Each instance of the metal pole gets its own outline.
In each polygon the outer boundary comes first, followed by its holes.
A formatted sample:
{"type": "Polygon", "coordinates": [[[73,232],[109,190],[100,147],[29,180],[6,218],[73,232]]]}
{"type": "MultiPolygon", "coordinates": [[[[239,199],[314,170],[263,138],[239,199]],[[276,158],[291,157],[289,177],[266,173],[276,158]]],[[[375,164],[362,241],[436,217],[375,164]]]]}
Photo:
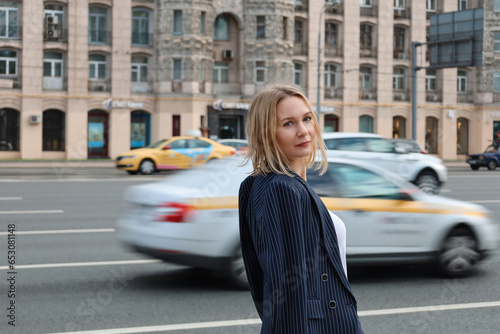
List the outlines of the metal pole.
{"type": "Polygon", "coordinates": [[[421,68],[417,66],[417,47],[423,44],[419,42],[412,42],[412,139],[416,141],[417,127],[417,71],[421,69],[421,68]]]}
{"type": "Polygon", "coordinates": [[[325,6],[324,4],[323,6],[320,13],[319,23],[318,40],[318,57],[317,78],[317,108],[316,110],[318,118],[321,111],[321,89],[320,85],[321,73],[321,35],[322,17],[324,12],[325,6]]]}

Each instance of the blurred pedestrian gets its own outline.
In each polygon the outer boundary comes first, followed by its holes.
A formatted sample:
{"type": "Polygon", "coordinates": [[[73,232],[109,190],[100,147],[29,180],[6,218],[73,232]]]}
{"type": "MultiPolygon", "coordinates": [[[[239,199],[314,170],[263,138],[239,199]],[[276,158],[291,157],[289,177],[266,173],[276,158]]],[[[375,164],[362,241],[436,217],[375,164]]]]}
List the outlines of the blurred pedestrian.
{"type": "Polygon", "coordinates": [[[339,218],[329,212],[321,200],[307,182],[307,170],[318,160],[316,168],[323,174],[327,168],[325,146],[320,134],[319,124],[309,102],[300,89],[292,86],[277,85],[265,89],[255,96],[249,109],[246,132],[249,139],[249,150],[245,162],[253,163],[253,173],[242,182],[239,195],[240,234],[244,261],[252,297],[262,322],[261,333],[303,334],[307,333],[330,334],[338,333],[347,334],[363,333],[357,313],[357,304],[347,278],[345,255],[345,226],[339,218]]]}

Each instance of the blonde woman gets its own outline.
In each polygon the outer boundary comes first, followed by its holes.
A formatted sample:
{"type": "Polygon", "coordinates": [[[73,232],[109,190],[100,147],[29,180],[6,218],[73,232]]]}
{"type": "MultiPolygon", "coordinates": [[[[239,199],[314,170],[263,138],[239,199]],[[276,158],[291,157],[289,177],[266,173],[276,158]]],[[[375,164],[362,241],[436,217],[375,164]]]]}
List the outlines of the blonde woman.
{"type": "Polygon", "coordinates": [[[250,142],[246,163],[251,162],[254,168],[253,173],[242,182],[239,195],[240,235],[245,266],[253,299],[262,321],[261,333],[303,334],[308,333],[348,334],[363,333],[357,313],[357,304],[347,278],[345,263],[345,227],[340,219],[329,212],[315,192],[307,183],[307,170],[317,161],[317,167],[323,174],[327,168],[326,154],[317,119],[307,99],[299,88],[291,86],[277,85],[265,89],[255,96],[249,109],[246,132],[250,142]]]}

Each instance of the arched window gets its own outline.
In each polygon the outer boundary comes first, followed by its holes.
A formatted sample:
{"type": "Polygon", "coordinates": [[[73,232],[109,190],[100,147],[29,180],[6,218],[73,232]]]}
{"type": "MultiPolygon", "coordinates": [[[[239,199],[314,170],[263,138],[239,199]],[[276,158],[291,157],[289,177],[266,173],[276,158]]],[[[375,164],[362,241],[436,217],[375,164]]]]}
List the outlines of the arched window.
{"type": "Polygon", "coordinates": [[[132,9],[132,44],[137,45],[143,45],[147,46],[150,45],[150,21],[151,23],[150,15],[150,11],[146,9],[138,8],[132,9]]]}
{"type": "Polygon", "coordinates": [[[330,114],[328,114],[324,116],[324,132],[338,132],[338,124],[339,120],[337,116],[330,114]]]}
{"type": "Polygon", "coordinates": [[[457,119],[457,154],[468,154],[469,122],[467,119],[461,117],[457,119]]]}
{"type": "Polygon", "coordinates": [[[19,151],[20,125],[20,113],[16,110],[5,108],[0,110],[0,151],[19,151]]]}
{"type": "Polygon", "coordinates": [[[373,26],[369,24],[361,24],[360,27],[360,49],[371,49],[373,46],[373,26]]]}
{"type": "Polygon", "coordinates": [[[329,46],[333,46],[338,44],[339,42],[339,24],[335,22],[326,22],[325,25],[325,45],[329,46]]]}
{"type": "Polygon", "coordinates": [[[406,33],[407,29],[405,27],[399,26],[395,26],[394,29],[393,46],[394,54],[394,58],[399,59],[408,59],[407,55],[406,40],[406,33]]]}
{"type": "Polygon", "coordinates": [[[230,38],[230,33],[229,16],[225,15],[219,15],[216,19],[214,25],[214,39],[217,40],[229,40],[230,38]]]}
{"type": "Polygon", "coordinates": [[[0,76],[17,76],[18,61],[17,57],[17,53],[16,51],[8,50],[0,50],[0,76]]]}
{"type": "Polygon", "coordinates": [[[368,133],[373,133],[373,119],[371,116],[367,115],[363,115],[359,117],[359,132],[368,133]]]}
{"type": "Polygon", "coordinates": [[[65,151],[65,113],[58,110],[47,110],[43,112],[43,142],[42,147],[43,151],[65,151]]]}
{"type": "Polygon", "coordinates": [[[400,116],[396,116],[394,117],[393,118],[393,130],[392,137],[395,138],[406,138],[406,120],[404,117],[400,116]]]}
{"type": "Polygon", "coordinates": [[[426,147],[425,148],[427,152],[433,154],[437,154],[438,152],[438,120],[434,117],[427,117],[426,120],[426,126],[425,143],[426,147]]]}
{"type": "Polygon", "coordinates": [[[89,43],[108,43],[107,20],[108,11],[107,8],[95,6],[89,7],[89,34],[88,32],[89,39],[89,43]]]}

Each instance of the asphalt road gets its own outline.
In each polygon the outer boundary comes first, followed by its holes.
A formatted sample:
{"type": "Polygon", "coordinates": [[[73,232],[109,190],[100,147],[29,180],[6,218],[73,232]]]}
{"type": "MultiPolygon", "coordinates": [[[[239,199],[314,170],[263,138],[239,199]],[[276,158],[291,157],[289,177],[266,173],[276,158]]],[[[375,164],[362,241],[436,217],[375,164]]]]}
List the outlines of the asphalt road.
{"type": "MultiPolygon", "coordinates": [[[[98,168],[77,168],[58,173],[52,169],[0,169],[0,291],[0,333],[40,334],[77,332],[87,334],[108,333],[258,333],[260,326],[248,291],[235,291],[224,280],[205,271],[157,262],[128,251],[115,240],[113,229],[121,208],[121,196],[127,186],[153,181],[166,175],[130,176],[120,171],[98,168]],[[7,257],[9,225],[15,225],[15,270],[8,269],[7,257]],[[11,304],[15,300],[15,327],[8,324],[11,304]],[[15,297],[9,297],[9,290],[15,292],[15,297]]],[[[357,297],[360,317],[366,333],[381,334],[393,333],[496,334],[500,329],[500,256],[498,254],[480,265],[475,275],[464,279],[442,279],[421,267],[358,269],[349,273],[352,286],[357,297]]],[[[464,168],[450,169],[449,181],[442,190],[443,195],[482,204],[492,210],[498,220],[500,216],[500,171],[474,171],[464,168]]]]}

